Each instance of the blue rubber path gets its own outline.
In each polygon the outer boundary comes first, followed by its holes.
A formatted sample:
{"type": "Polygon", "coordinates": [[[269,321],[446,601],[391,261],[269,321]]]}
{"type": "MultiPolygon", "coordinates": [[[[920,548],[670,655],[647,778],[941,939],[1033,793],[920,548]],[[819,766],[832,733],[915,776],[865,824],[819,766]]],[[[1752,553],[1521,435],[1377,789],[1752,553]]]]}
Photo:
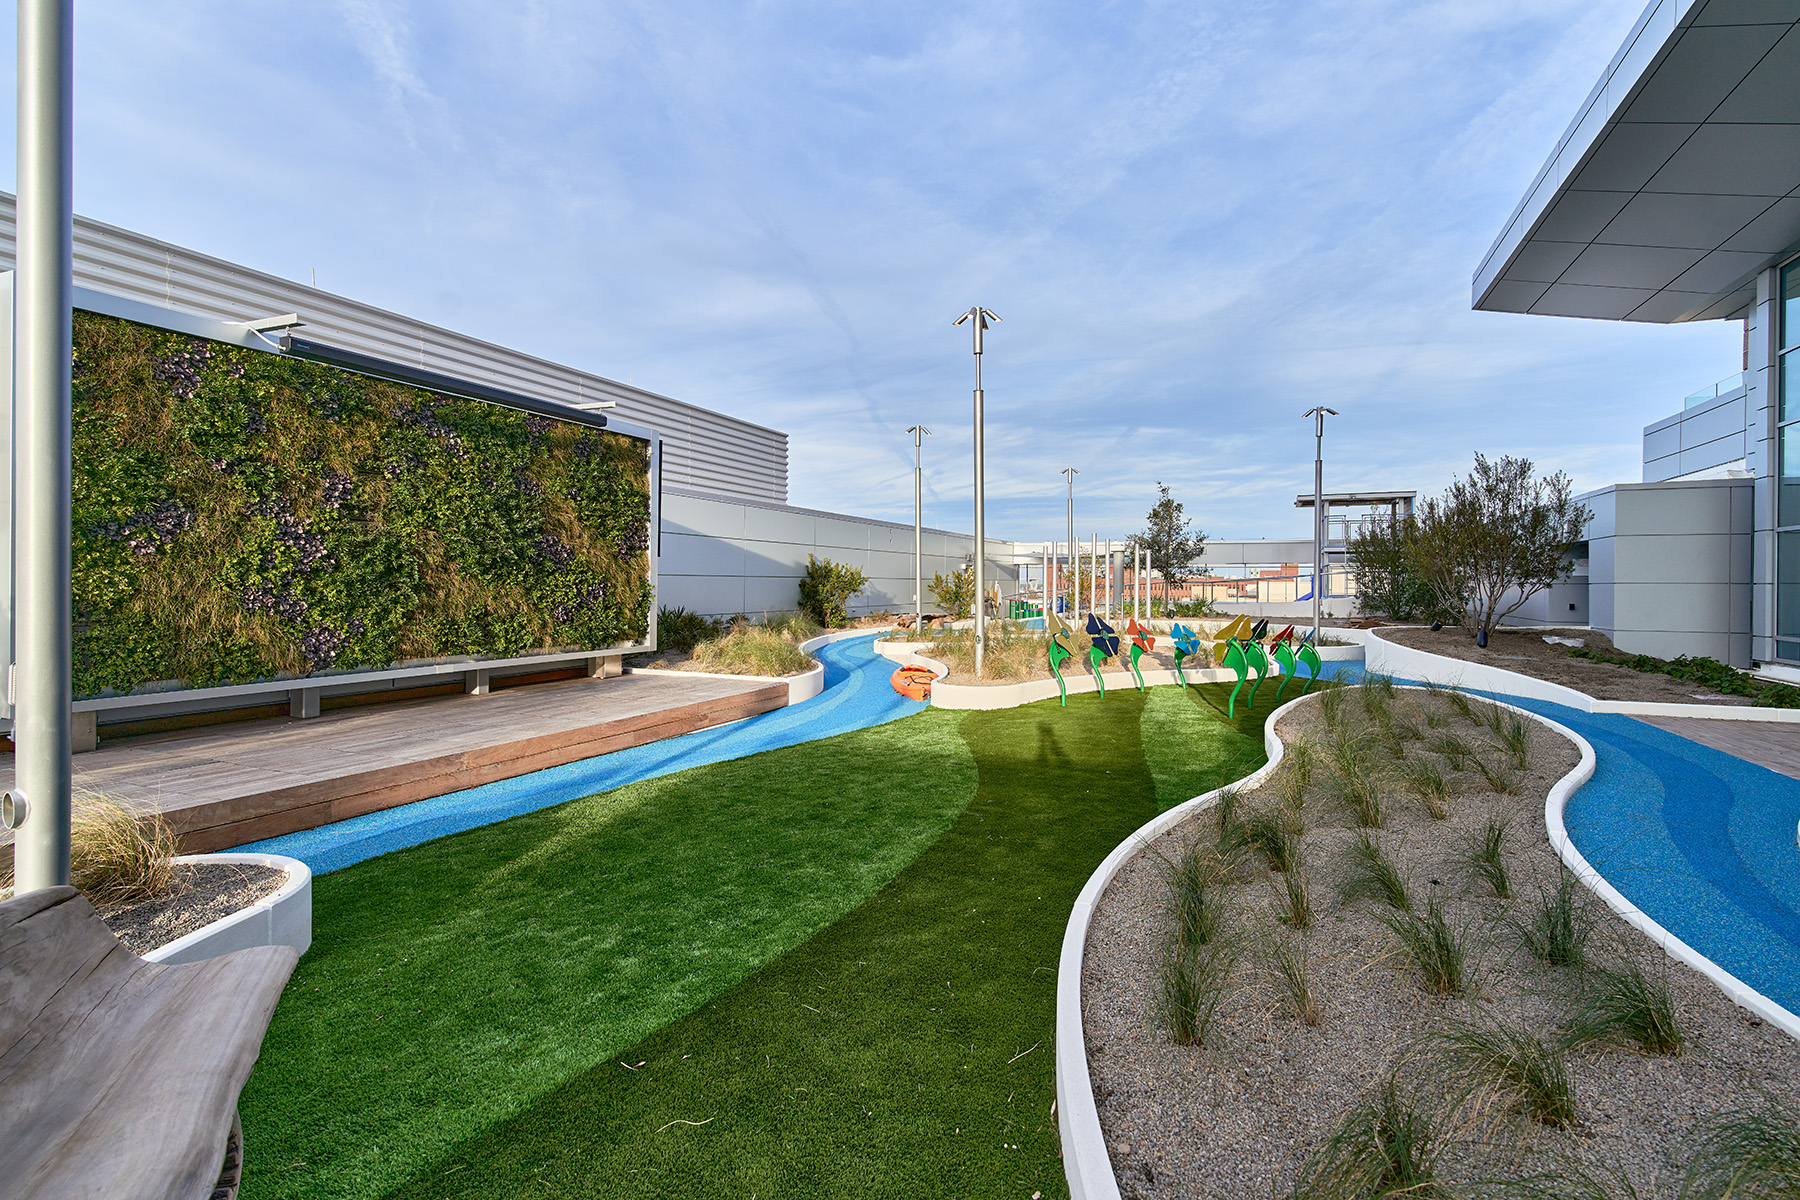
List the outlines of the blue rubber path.
{"type": "Polygon", "coordinates": [[[240,847],[242,851],[280,854],[303,860],[315,874],[327,873],[385,853],[571,800],[693,767],[742,757],[888,722],[923,709],[926,703],[902,698],[888,683],[895,664],[875,653],[874,634],[825,644],[814,655],[825,667],[825,691],[807,701],[724,726],[710,728],[240,847]]]}
{"type": "Polygon", "coordinates": [[[1596,773],[1567,802],[1564,817],[1572,841],[1594,868],[1644,913],[1730,974],[1792,1012],[1800,1013],[1800,846],[1796,846],[1796,823],[1800,821],[1800,781],[1623,715],[1586,713],[1558,704],[1504,695],[1499,698],[1557,721],[1589,740],[1596,752],[1596,773]]]}

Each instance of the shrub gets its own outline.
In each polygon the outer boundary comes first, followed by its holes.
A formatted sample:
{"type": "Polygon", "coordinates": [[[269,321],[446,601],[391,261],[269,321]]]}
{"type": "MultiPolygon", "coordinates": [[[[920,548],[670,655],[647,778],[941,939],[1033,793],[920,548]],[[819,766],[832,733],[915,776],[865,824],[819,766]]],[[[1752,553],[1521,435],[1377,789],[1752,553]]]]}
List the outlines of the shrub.
{"type": "Polygon", "coordinates": [[[166,898],[173,893],[174,876],[172,858],[178,852],[176,835],[157,810],[142,814],[109,797],[89,796],[76,806],[71,829],[70,882],[98,906],[133,904],[166,898]]]}
{"type": "Polygon", "coordinates": [[[658,643],[661,649],[688,653],[700,641],[719,636],[723,629],[723,622],[688,611],[681,607],[659,607],[657,622],[658,643]]]}
{"type": "Polygon", "coordinates": [[[826,627],[840,626],[848,623],[846,604],[867,585],[868,579],[865,573],[853,567],[809,554],[808,569],[799,584],[799,599],[801,610],[826,627]]]}
{"type": "Polygon", "coordinates": [[[928,588],[939,607],[953,619],[967,618],[971,614],[974,600],[974,571],[971,563],[947,575],[935,573],[928,588]]]}

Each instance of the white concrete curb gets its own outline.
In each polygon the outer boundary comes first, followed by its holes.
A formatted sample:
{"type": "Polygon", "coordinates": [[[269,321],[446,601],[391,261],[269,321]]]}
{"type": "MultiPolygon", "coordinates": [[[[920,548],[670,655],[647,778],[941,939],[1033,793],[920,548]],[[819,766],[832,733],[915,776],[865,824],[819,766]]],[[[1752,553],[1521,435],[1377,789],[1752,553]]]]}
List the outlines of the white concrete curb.
{"type": "Polygon", "coordinates": [[[1100,1125],[1088,1067],[1081,1004],[1082,965],[1088,931],[1099,897],[1124,863],[1146,844],[1212,804],[1227,790],[1255,787],[1278,767],[1285,749],[1273,731],[1280,716],[1309,697],[1299,697],[1273,710],[1265,725],[1265,747],[1269,758],[1265,766],[1237,782],[1201,795],[1158,815],[1124,840],[1095,870],[1077,897],[1066,928],[1059,961],[1056,1001],[1055,1050],[1056,1099],[1066,1177],[1073,1200],[1116,1200],[1120,1195],[1100,1125]]]}
{"type": "Polygon", "coordinates": [[[1578,690],[1501,668],[1455,659],[1400,645],[1379,636],[1379,631],[1367,631],[1365,669],[1398,677],[1557,703],[1587,713],[1789,723],[1800,723],[1800,710],[1717,705],[1597,700],[1578,690]]]}
{"type": "Polygon", "coordinates": [[[242,863],[269,867],[287,872],[287,878],[277,891],[249,906],[140,956],[147,961],[166,964],[190,963],[261,945],[289,945],[304,953],[311,944],[311,871],[303,861],[284,856],[258,853],[228,852],[209,854],[176,856],[175,863],[220,864],[242,863]]]}

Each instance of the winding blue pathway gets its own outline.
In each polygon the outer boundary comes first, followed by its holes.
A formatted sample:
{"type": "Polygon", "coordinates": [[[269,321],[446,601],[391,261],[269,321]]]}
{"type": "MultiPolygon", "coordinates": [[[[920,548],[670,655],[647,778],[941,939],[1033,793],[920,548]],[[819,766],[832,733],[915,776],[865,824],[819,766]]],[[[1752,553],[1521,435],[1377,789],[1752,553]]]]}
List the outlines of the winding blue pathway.
{"type": "Polygon", "coordinates": [[[316,875],[337,870],[365,859],[574,799],[693,767],[728,760],[881,724],[926,708],[926,704],[899,696],[888,683],[895,664],[874,652],[876,633],[824,645],[814,655],[825,667],[825,691],[810,700],[737,722],[651,743],[240,847],[241,851],[282,854],[304,861],[316,875]]]}
{"type": "Polygon", "coordinates": [[[1564,811],[1570,839],[1594,868],[1644,913],[1732,975],[1794,1013],[1800,1014],[1800,850],[1796,843],[1796,823],[1800,821],[1800,781],[1623,715],[1586,713],[1558,704],[1504,695],[1500,699],[1555,720],[1586,738],[1596,750],[1595,776],[1572,795],[1564,811]]]}

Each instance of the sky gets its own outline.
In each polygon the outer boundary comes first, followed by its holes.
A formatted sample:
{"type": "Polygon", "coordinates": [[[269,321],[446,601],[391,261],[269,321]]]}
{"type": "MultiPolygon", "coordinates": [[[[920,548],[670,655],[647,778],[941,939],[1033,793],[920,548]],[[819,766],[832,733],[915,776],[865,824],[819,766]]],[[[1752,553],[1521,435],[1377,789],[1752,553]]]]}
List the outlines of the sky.
{"type": "MultiPolygon", "coordinates": [[[[405,0],[84,0],[76,6],[75,196],[81,214],[787,432],[790,504],[910,522],[913,423],[925,423],[925,523],[972,528],[972,346],[953,318],[976,303],[1001,315],[983,354],[988,533],[1017,541],[1059,536],[1065,525],[1064,467],[1075,467],[1078,530],[1121,538],[1142,527],[1160,480],[1212,538],[1307,536],[1313,445],[1309,406],[1328,407],[1326,490],[1441,489],[1480,452],[1521,455],[1587,489],[1641,478],[1641,428],[1740,366],[1741,324],[1646,325],[1471,312],[1470,275],[1642,8],[1638,0],[1278,1],[935,5],[405,0]]],[[[10,121],[0,147],[11,191],[10,121]]]]}

